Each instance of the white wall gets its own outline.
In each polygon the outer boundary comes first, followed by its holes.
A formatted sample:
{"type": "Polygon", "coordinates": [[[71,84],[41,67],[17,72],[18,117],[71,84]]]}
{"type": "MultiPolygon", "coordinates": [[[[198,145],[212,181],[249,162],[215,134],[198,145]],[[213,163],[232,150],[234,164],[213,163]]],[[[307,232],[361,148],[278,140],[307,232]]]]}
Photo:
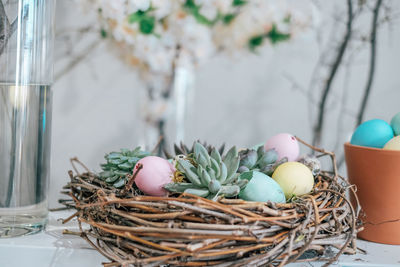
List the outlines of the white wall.
{"type": "MultiPolygon", "coordinates": [[[[190,117],[187,132],[188,140],[201,139],[216,144],[224,142],[241,146],[249,146],[265,141],[269,136],[281,132],[289,132],[310,141],[316,111],[315,106],[305,95],[309,87],[310,78],[319,55],[315,31],[309,31],[290,42],[276,47],[269,48],[256,55],[233,59],[217,57],[199,68],[196,74],[196,96],[190,117]],[[294,88],[286,76],[291,76],[302,88],[294,88]]],[[[133,70],[125,65],[109,51],[107,44],[100,44],[87,59],[61,78],[54,86],[54,95],[51,180],[50,187],[50,207],[57,206],[56,201],[60,196],[58,192],[68,180],[67,172],[70,168],[69,158],[76,155],[92,169],[98,170],[98,165],[106,152],[124,147],[135,147],[140,133],[137,127],[138,121],[137,110],[134,106],[138,90],[142,90],[143,86],[133,70]]],[[[341,151],[343,147],[335,147],[340,118],[342,142],[351,134],[354,126],[354,115],[358,109],[362,92],[365,86],[368,57],[368,49],[355,56],[349,69],[340,69],[328,102],[328,107],[323,144],[325,149],[341,151]],[[343,92],[346,91],[345,103],[345,115],[340,117],[343,92]],[[352,71],[347,87],[345,85],[345,74],[352,71]]],[[[378,55],[376,74],[366,116],[366,118],[381,118],[389,121],[391,116],[400,111],[400,77],[399,72],[400,62],[400,20],[393,20],[392,28],[385,26],[379,31],[378,55]]],[[[81,13],[73,1],[59,0],[57,10],[57,27],[59,31],[72,27],[77,27],[89,22],[95,22],[94,18],[81,13]]],[[[343,6],[344,1],[337,1],[322,11],[323,22],[319,30],[324,40],[339,27],[332,23],[331,16],[335,8],[343,6]]],[[[362,31],[368,31],[371,17],[367,17],[356,26],[362,31]]],[[[57,54],[62,55],[64,42],[59,40],[56,44],[57,54]]],[[[399,1],[388,1],[398,13],[400,9],[399,1]]],[[[66,60],[57,61],[56,70],[61,69],[66,60]]],[[[322,91],[313,91],[313,96],[317,102],[322,91]]],[[[96,34],[91,34],[83,36],[88,40],[95,38],[96,34]]],[[[79,51],[83,41],[74,50],[79,51]]],[[[336,35],[340,37],[342,33],[338,30],[336,35]]]]}

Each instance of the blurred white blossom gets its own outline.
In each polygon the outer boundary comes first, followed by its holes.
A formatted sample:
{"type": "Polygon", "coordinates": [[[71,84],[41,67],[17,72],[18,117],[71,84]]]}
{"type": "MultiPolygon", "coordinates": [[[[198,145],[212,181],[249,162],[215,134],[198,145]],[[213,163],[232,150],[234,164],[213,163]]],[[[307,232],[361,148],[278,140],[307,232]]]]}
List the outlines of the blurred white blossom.
{"type": "Polygon", "coordinates": [[[89,2],[94,10],[99,12],[99,18],[103,36],[114,41],[120,53],[127,62],[140,68],[140,70],[158,75],[170,75],[176,64],[200,64],[218,52],[229,51],[243,51],[254,50],[263,45],[273,44],[290,39],[294,34],[311,25],[315,19],[315,9],[310,0],[81,0],[85,5],[89,2]]]}

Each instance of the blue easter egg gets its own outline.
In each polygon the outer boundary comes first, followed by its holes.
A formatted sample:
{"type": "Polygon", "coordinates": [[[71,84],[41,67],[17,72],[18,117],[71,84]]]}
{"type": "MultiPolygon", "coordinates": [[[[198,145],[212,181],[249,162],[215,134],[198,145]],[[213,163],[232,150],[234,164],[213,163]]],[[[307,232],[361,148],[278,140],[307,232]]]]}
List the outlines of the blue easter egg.
{"type": "Polygon", "coordinates": [[[239,194],[239,198],[249,201],[268,202],[268,201],[281,203],[285,203],[286,199],[282,189],[278,183],[270,177],[263,173],[256,171],[248,171],[250,172],[245,172],[240,175],[239,179],[245,179],[250,180],[246,186],[239,194]]]}
{"type": "Polygon", "coordinates": [[[388,123],[383,120],[378,119],[374,119],[365,122],[358,126],[352,136],[350,143],[354,145],[370,147],[379,148],[383,148],[386,143],[394,137],[394,133],[392,127],[388,123]]]}

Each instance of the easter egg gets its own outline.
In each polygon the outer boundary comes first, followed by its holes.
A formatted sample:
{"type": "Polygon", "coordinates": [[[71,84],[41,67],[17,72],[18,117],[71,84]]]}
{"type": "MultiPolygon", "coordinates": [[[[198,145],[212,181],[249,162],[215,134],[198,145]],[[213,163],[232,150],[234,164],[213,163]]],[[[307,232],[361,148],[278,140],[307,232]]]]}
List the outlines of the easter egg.
{"type": "Polygon", "coordinates": [[[358,126],[352,136],[350,143],[354,145],[370,147],[378,148],[382,148],[389,140],[393,138],[394,135],[392,127],[388,123],[383,120],[379,119],[374,119],[365,122],[358,126]]]}
{"type": "Polygon", "coordinates": [[[285,196],[282,190],[278,184],[270,177],[260,172],[256,171],[251,171],[240,174],[239,179],[245,179],[249,180],[249,181],[245,188],[241,190],[239,194],[239,198],[249,201],[267,202],[268,201],[282,203],[286,202],[285,196]]]}
{"type": "Polygon", "coordinates": [[[392,118],[391,122],[391,126],[393,129],[395,136],[400,135],[400,112],[398,113],[392,118]]]}
{"type": "Polygon", "coordinates": [[[389,141],[387,142],[383,148],[383,149],[388,150],[400,150],[400,135],[398,136],[397,136],[393,138],[389,141]]]}
{"type": "Polygon", "coordinates": [[[166,184],[172,182],[172,178],[175,171],[175,169],[171,163],[167,160],[160,157],[152,156],[148,156],[138,161],[135,168],[137,168],[138,164],[142,164],[143,168],[139,171],[135,179],[135,182],[138,188],[146,194],[153,196],[165,196],[168,192],[162,187],[166,184]]]}
{"type": "Polygon", "coordinates": [[[297,140],[293,135],[285,133],[281,133],[272,137],[266,142],[265,147],[266,150],[274,149],[277,151],[278,155],[278,161],[285,157],[287,157],[289,162],[290,161],[296,161],[299,155],[300,149],[299,150],[299,145],[297,140]]]}
{"type": "Polygon", "coordinates": [[[272,177],[281,187],[287,199],[288,199],[294,195],[299,196],[309,193],[313,189],[314,183],[314,178],[312,173],[308,167],[301,163],[297,162],[287,162],[280,165],[273,173],[272,177]]]}

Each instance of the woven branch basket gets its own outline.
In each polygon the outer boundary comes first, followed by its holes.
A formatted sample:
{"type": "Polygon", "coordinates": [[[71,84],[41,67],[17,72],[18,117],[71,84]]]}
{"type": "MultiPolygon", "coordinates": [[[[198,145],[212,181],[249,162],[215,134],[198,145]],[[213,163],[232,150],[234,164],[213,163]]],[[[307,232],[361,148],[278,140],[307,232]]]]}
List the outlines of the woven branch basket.
{"type": "Polygon", "coordinates": [[[357,200],[355,189],[337,174],[335,154],[310,146],[299,139],[299,141],[315,150],[318,156],[329,156],[332,160],[334,172],[323,171],[316,179],[312,193],[297,198],[286,204],[255,202],[250,202],[237,199],[219,199],[217,202],[189,194],[174,195],[167,197],[154,197],[138,195],[131,191],[112,188],[99,179],[82,164],[85,173],[78,172],[76,163],[81,163],[76,159],[71,160],[76,173],[69,172],[71,181],[65,186],[63,193],[69,195],[71,199],[59,201],[68,207],[76,209],[75,213],[64,221],[77,217],[80,227],[80,235],[102,254],[111,261],[103,266],[282,266],[291,262],[310,261],[326,261],[326,266],[336,261],[342,253],[354,254],[356,250],[356,233],[362,229],[358,216],[361,207],[356,202],[353,207],[347,196],[352,193],[357,200]],[[89,230],[84,230],[83,224],[90,225],[89,230]]]}

